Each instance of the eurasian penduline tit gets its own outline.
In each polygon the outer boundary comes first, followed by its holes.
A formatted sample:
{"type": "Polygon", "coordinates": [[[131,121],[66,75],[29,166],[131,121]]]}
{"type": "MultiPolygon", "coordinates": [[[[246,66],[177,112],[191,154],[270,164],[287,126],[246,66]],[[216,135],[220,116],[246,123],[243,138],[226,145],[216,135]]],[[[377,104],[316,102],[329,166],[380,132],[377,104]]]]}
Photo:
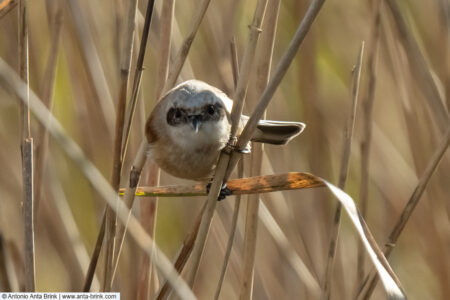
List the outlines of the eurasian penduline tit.
{"type": "MultiPolygon", "coordinates": [[[[154,108],[146,123],[145,132],[149,147],[148,155],[161,169],[174,176],[187,179],[202,181],[212,177],[221,150],[226,146],[230,139],[231,121],[230,115],[233,102],[224,92],[201,81],[195,80],[188,80],[178,85],[168,92],[154,108]]],[[[280,145],[285,144],[303,131],[305,124],[298,122],[287,122],[260,120],[251,141],[280,145]]],[[[238,136],[248,120],[248,116],[242,116],[238,131],[238,136]]]]}

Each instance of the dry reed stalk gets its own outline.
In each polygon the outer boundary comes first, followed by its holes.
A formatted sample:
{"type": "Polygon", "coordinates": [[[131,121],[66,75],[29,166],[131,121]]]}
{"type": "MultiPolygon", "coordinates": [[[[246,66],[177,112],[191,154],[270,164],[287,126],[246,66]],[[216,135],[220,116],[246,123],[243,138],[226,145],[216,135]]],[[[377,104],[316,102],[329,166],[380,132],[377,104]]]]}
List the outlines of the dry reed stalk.
{"type": "MultiPolygon", "coordinates": [[[[163,1],[160,22],[158,58],[158,64],[155,94],[155,103],[160,99],[168,76],[170,52],[172,37],[172,30],[175,5],[175,0],[163,1]]],[[[144,261],[141,263],[139,273],[138,299],[154,298],[154,296],[158,290],[157,283],[158,278],[154,270],[152,261],[156,258],[153,254],[150,258],[144,256],[144,261]]],[[[149,234],[155,239],[156,223],[158,202],[158,198],[153,198],[148,201],[142,202],[140,208],[141,218],[141,222],[149,234]]],[[[160,182],[160,169],[156,164],[150,163],[147,180],[147,184],[151,186],[158,186],[160,182]]]]}
{"type": "MultiPolygon", "coordinates": [[[[361,104],[362,108],[363,132],[360,144],[361,160],[360,178],[361,178],[359,197],[360,197],[359,203],[362,217],[365,219],[367,215],[367,211],[369,190],[369,179],[370,155],[372,135],[372,114],[377,76],[376,75],[376,67],[378,52],[378,46],[380,35],[380,5],[381,1],[374,1],[373,10],[373,17],[371,27],[370,43],[368,48],[367,61],[368,86],[366,94],[361,104]]],[[[357,264],[356,289],[360,286],[364,277],[364,273],[365,252],[361,243],[359,241],[357,252],[358,253],[357,264]]]]}
{"type": "MultiPolygon", "coordinates": [[[[244,256],[240,296],[240,299],[251,299],[253,293],[254,271],[258,225],[259,220],[258,213],[260,202],[258,194],[253,194],[248,197],[246,219],[243,258],[244,256]]],[[[266,87],[270,77],[271,64],[279,11],[280,5],[280,1],[269,1],[267,5],[267,11],[263,25],[258,59],[256,63],[256,96],[259,97],[263,92],[266,87]]],[[[261,174],[263,151],[263,145],[255,142],[252,146],[252,152],[250,172],[250,176],[255,176],[261,174]]],[[[265,118],[265,112],[262,118],[265,118]]]]}
{"type": "Polygon", "coordinates": [[[211,0],[203,0],[199,6],[193,19],[192,25],[188,34],[184,40],[176,56],[170,69],[169,68],[168,78],[166,82],[163,90],[163,94],[169,90],[175,85],[190,49],[200,25],[203,19],[211,0]]]}
{"type": "MultiPolygon", "coordinates": [[[[141,82],[143,68],[143,64],[149,32],[154,5],[154,0],[148,2],[146,17],[142,34],[141,41],[134,78],[133,87],[127,116],[127,121],[123,132],[122,155],[123,159],[126,156],[127,148],[131,126],[134,114],[141,82]]],[[[85,292],[89,291],[92,280],[96,267],[102,246],[103,240],[105,233],[106,214],[107,208],[104,212],[99,233],[97,237],[96,243],[84,285],[83,290],[85,292]]],[[[114,256],[115,265],[113,269],[113,278],[117,267],[119,254],[122,248],[118,248],[114,256]]],[[[121,247],[122,243],[121,239],[122,239],[121,235],[118,235],[121,247]]],[[[144,157],[139,159],[145,159],[144,157]]],[[[136,179],[138,182],[139,178],[136,179]]]]}
{"type": "MultiPolygon", "coordinates": [[[[116,120],[114,144],[113,165],[111,180],[111,184],[114,190],[118,191],[120,186],[120,182],[123,159],[122,145],[125,119],[126,101],[128,89],[128,84],[131,64],[135,27],[135,19],[137,8],[137,0],[133,0],[128,3],[128,12],[125,27],[123,34],[122,47],[120,63],[120,83],[116,114],[116,120]]],[[[114,260],[116,232],[116,217],[111,209],[107,207],[106,212],[105,241],[105,265],[102,291],[109,292],[112,287],[112,279],[114,271],[114,260]]],[[[120,200],[116,196],[116,201],[120,200]]]]}
{"type": "MultiPolygon", "coordinates": [[[[450,143],[450,126],[449,126],[445,135],[442,139],[436,150],[428,163],[426,168],[419,180],[415,188],[413,193],[404,208],[388,238],[384,248],[384,255],[388,258],[393,250],[396,243],[419,201],[425,190],[431,177],[435,171],[443,157],[450,143]]],[[[378,277],[375,272],[371,271],[365,278],[363,282],[364,285],[361,287],[357,299],[369,299],[376,285],[378,277]]]]}
{"type": "MultiPolygon", "coordinates": [[[[214,299],[217,300],[219,299],[220,294],[228,265],[235,236],[241,201],[241,196],[237,195],[235,199],[235,204],[233,210],[233,214],[231,222],[231,226],[228,240],[223,263],[220,275],[215,294],[214,299]]],[[[244,169],[243,160],[240,160],[238,164],[238,178],[242,178],[244,174],[244,169]]]]}
{"type": "MultiPolygon", "coordinates": [[[[215,209],[218,196],[224,180],[226,176],[230,155],[225,149],[220,155],[216,168],[215,174],[212,182],[210,191],[208,195],[206,209],[201,222],[197,239],[192,252],[190,268],[186,272],[187,281],[192,288],[200,262],[209,229],[215,209]]],[[[267,0],[259,0],[256,8],[252,24],[250,27],[249,41],[245,52],[242,64],[240,68],[238,84],[233,99],[233,106],[231,114],[232,127],[231,128],[230,141],[233,140],[237,131],[244,102],[250,73],[256,47],[260,31],[260,27],[264,16],[267,0]]]]}
{"type": "Polygon", "coordinates": [[[92,82],[96,96],[101,108],[103,118],[104,118],[108,132],[109,137],[113,137],[114,132],[113,131],[115,121],[114,117],[116,114],[113,100],[98,53],[95,46],[95,42],[90,29],[88,23],[83,14],[80,5],[78,1],[68,1],[69,8],[75,24],[76,33],[82,50],[82,57],[85,61],[85,65],[88,69],[87,75],[89,76],[89,82],[92,82]]]}
{"type": "Polygon", "coordinates": [[[22,161],[23,202],[24,234],[25,260],[24,258],[25,272],[25,292],[35,292],[35,256],[34,233],[34,170],[33,139],[31,136],[31,118],[29,106],[29,59],[28,36],[28,11],[27,13],[28,0],[19,0],[19,63],[20,77],[26,85],[26,101],[22,102],[20,106],[22,125],[21,137],[22,141],[21,145],[22,161]]]}
{"type": "Polygon", "coordinates": [[[399,7],[397,2],[394,0],[386,0],[386,3],[393,17],[398,33],[399,39],[408,58],[412,73],[417,83],[421,88],[427,100],[430,101],[430,107],[436,117],[436,121],[442,133],[446,130],[449,120],[450,120],[447,108],[445,107],[431,73],[430,69],[427,64],[425,59],[420,50],[416,40],[410,32],[399,7]]]}
{"type": "MultiPolygon", "coordinates": [[[[350,154],[354,127],[356,116],[357,103],[359,92],[359,87],[361,72],[364,49],[364,42],[362,42],[357,60],[353,70],[352,91],[352,103],[350,113],[347,119],[347,123],[345,127],[343,139],[343,150],[342,152],[338,187],[344,191],[347,178],[349,167],[350,154]]],[[[330,299],[330,294],[337,249],[341,215],[342,205],[338,202],[335,212],[331,230],[327,264],[323,286],[323,291],[322,300],[330,299]]]]}
{"type": "MultiPolygon", "coordinates": [[[[154,250],[159,259],[155,261],[155,265],[161,273],[170,283],[178,295],[183,299],[196,299],[189,287],[173,268],[171,263],[161,251],[145,231],[136,219],[132,216],[128,219],[129,211],[124,204],[120,200],[118,203],[114,200],[117,196],[112,187],[95,166],[86,158],[81,149],[67,134],[59,122],[48,110],[42,102],[34,93],[30,91],[30,107],[39,122],[45,125],[50,134],[74,163],[78,166],[84,175],[96,190],[104,201],[108,203],[109,207],[113,208],[120,221],[124,224],[128,221],[128,226],[130,234],[140,248],[149,256],[154,250]]],[[[17,100],[26,103],[27,99],[27,85],[21,81],[17,74],[0,57],[0,80],[7,89],[12,91],[18,96],[17,100]]]]}
{"type": "MultiPolygon", "coordinates": [[[[49,109],[52,105],[52,99],[53,91],[56,75],[56,69],[58,58],[63,17],[61,5],[57,2],[55,2],[56,8],[54,12],[49,2],[46,2],[47,6],[47,11],[50,17],[49,24],[51,31],[50,48],[45,71],[40,92],[41,98],[49,109]]],[[[42,185],[48,148],[48,133],[43,126],[39,126],[37,136],[37,140],[35,152],[36,159],[35,170],[35,202],[34,211],[37,217],[37,213],[43,189],[42,185]]]]}

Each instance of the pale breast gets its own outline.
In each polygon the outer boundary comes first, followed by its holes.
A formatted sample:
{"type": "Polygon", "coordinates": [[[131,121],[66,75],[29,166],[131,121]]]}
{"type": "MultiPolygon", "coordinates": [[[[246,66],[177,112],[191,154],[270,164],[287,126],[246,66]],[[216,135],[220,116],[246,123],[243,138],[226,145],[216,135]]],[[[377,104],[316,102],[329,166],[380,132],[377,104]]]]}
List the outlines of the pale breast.
{"type": "Polygon", "coordinates": [[[152,157],[161,169],[170,174],[177,177],[194,180],[203,180],[212,177],[222,145],[210,145],[197,148],[183,149],[172,143],[157,143],[152,150],[152,157]]]}

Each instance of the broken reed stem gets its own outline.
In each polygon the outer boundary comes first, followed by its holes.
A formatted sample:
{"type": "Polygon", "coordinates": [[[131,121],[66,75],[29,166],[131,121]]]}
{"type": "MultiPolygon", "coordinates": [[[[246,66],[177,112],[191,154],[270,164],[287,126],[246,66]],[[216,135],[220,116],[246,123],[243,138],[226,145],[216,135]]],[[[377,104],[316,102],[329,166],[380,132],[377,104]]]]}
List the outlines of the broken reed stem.
{"type": "MultiPolygon", "coordinates": [[[[356,110],[359,91],[359,87],[362,63],[364,48],[364,42],[362,42],[356,64],[353,70],[352,91],[352,103],[350,113],[347,120],[347,124],[345,128],[340,170],[338,187],[344,191],[347,178],[349,166],[350,154],[353,133],[356,115],[356,110]]],[[[324,282],[322,299],[326,300],[330,298],[330,294],[336,255],[339,233],[342,206],[339,202],[336,207],[331,230],[327,264],[326,269],[324,282]]]]}
{"type": "MultiPolygon", "coordinates": [[[[363,122],[363,132],[360,144],[361,160],[361,170],[360,197],[360,208],[362,217],[366,220],[368,203],[369,187],[369,180],[370,154],[372,135],[372,113],[375,93],[376,79],[376,68],[378,49],[378,45],[380,34],[380,0],[376,0],[373,9],[374,13],[371,28],[370,46],[368,50],[367,68],[368,80],[368,89],[365,98],[361,103],[363,114],[362,118],[363,122]]],[[[365,256],[366,256],[363,244],[358,241],[357,256],[357,272],[355,288],[359,288],[364,277],[364,268],[365,256]]]]}
{"type": "MultiPolygon", "coordinates": [[[[420,178],[414,191],[404,208],[388,238],[383,251],[386,258],[388,258],[393,250],[397,241],[415,209],[425,190],[431,177],[436,170],[450,144],[450,126],[448,126],[446,134],[442,139],[436,151],[430,160],[425,170],[420,178]]],[[[372,270],[365,278],[357,299],[369,299],[375,287],[378,280],[378,275],[372,270]]]]}
{"type": "MultiPolygon", "coordinates": [[[[248,196],[244,242],[243,262],[243,266],[240,296],[241,300],[251,299],[253,292],[254,272],[258,226],[259,219],[258,214],[260,202],[259,194],[252,194],[248,196]]],[[[280,4],[280,1],[269,1],[267,4],[267,10],[263,25],[260,45],[256,67],[256,96],[259,97],[263,92],[266,87],[270,77],[271,64],[280,4]]],[[[254,143],[252,148],[250,176],[255,176],[261,174],[263,151],[264,151],[263,144],[258,143],[254,143]]],[[[265,119],[266,112],[263,116],[265,119]]]]}
{"type": "MultiPolygon", "coordinates": [[[[30,91],[30,107],[39,122],[44,125],[50,134],[74,163],[82,172],[101,197],[115,212],[123,224],[128,220],[129,211],[124,204],[120,200],[117,204],[115,200],[117,195],[108,182],[94,165],[86,157],[79,146],[69,137],[59,122],[48,110],[37,96],[30,91]]],[[[131,216],[129,220],[129,233],[139,247],[149,256],[154,250],[158,258],[155,262],[156,266],[161,273],[169,282],[181,299],[195,299],[194,295],[186,283],[173,268],[171,263],[141,226],[134,216],[131,216]]],[[[0,80],[7,89],[13,91],[23,103],[27,102],[27,87],[13,70],[0,57],[0,80]]]]}
{"type": "MultiPolygon", "coordinates": [[[[233,209],[233,214],[231,222],[231,226],[226,250],[222,267],[221,272],[215,293],[214,300],[218,300],[219,298],[224,279],[227,269],[233,245],[236,232],[237,224],[239,213],[241,201],[241,196],[237,195],[235,199],[235,205],[233,209]]],[[[242,178],[244,174],[244,169],[243,160],[240,160],[238,164],[238,178],[242,178]]]]}
{"type": "MultiPolygon", "coordinates": [[[[154,5],[154,0],[148,2],[145,22],[142,34],[141,43],[136,68],[129,108],[127,122],[124,133],[122,148],[122,157],[126,156],[128,142],[129,140],[129,135],[133,117],[137,101],[137,97],[140,86],[143,68],[143,64],[149,32],[149,28],[154,5]]],[[[105,233],[106,211],[107,208],[105,208],[99,232],[97,238],[96,243],[84,284],[83,291],[88,292],[90,288],[100,253],[105,233]]],[[[117,259],[117,255],[113,256],[117,259]]]]}
{"type": "MultiPolygon", "coordinates": [[[[113,161],[113,167],[111,181],[111,185],[115,191],[119,191],[122,166],[123,162],[122,143],[123,138],[126,102],[133,46],[135,26],[135,19],[137,8],[137,0],[131,0],[128,5],[128,11],[125,30],[123,32],[123,40],[120,65],[120,81],[119,96],[117,104],[114,148],[113,161]]],[[[107,208],[106,213],[105,242],[106,244],[104,276],[102,291],[109,292],[112,286],[112,280],[114,269],[114,252],[116,233],[116,217],[111,208],[107,208]]],[[[116,201],[120,200],[116,196],[116,201]]]]}
{"type": "MultiPolygon", "coordinates": [[[[200,262],[209,229],[215,209],[219,193],[227,173],[228,166],[230,158],[230,154],[226,153],[230,149],[225,149],[220,154],[211,186],[207,199],[206,209],[201,222],[197,239],[192,252],[190,268],[186,272],[187,281],[191,287],[193,286],[200,262]]],[[[240,69],[238,82],[236,90],[234,94],[233,102],[233,106],[231,114],[232,128],[231,126],[230,142],[234,139],[239,124],[248,83],[251,68],[263,18],[264,17],[267,0],[259,0],[256,7],[254,16],[250,31],[248,43],[240,69]]]]}
{"type": "Polygon", "coordinates": [[[25,100],[20,106],[22,124],[21,136],[22,140],[21,144],[22,162],[23,201],[24,235],[24,248],[25,257],[24,261],[25,269],[25,292],[35,292],[35,255],[34,232],[34,175],[33,146],[33,140],[31,136],[31,122],[29,92],[29,64],[28,31],[28,22],[27,18],[28,0],[19,0],[19,63],[20,77],[24,82],[26,91],[25,100]]]}
{"type": "Polygon", "coordinates": [[[184,40],[169,71],[168,78],[164,87],[163,93],[164,93],[171,89],[175,85],[185,61],[195,37],[197,32],[206,12],[211,0],[203,0],[200,5],[196,12],[196,14],[193,18],[193,22],[190,31],[184,40]]]}
{"type": "Polygon", "coordinates": [[[450,120],[447,108],[444,105],[430,70],[425,59],[422,54],[418,45],[418,44],[409,30],[396,0],[386,0],[387,5],[393,17],[398,33],[399,38],[408,59],[415,82],[420,86],[426,97],[430,102],[430,108],[434,113],[438,126],[443,133],[446,129],[449,121],[450,120]]]}
{"type": "MultiPolygon", "coordinates": [[[[56,6],[56,11],[52,13],[52,8],[47,1],[47,11],[51,17],[50,24],[51,35],[50,44],[50,48],[45,71],[43,77],[43,82],[41,88],[41,98],[46,106],[51,110],[53,90],[56,77],[56,69],[58,57],[63,17],[62,7],[59,2],[54,2],[56,6]]],[[[48,147],[48,133],[43,126],[38,126],[37,143],[35,151],[36,160],[35,171],[35,199],[34,212],[37,213],[39,204],[43,189],[42,184],[42,180],[44,175],[45,165],[48,147]]]]}

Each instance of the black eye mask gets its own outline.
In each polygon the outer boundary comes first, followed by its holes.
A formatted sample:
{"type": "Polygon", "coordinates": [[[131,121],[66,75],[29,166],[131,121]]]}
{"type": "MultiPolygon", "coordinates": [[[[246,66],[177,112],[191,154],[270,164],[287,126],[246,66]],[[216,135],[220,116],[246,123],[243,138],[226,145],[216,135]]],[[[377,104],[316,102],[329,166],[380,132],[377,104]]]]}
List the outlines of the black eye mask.
{"type": "Polygon", "coordinates": [[[190,119],[195,116],[199,122],[215,121],[219,121],[225,114],[223,107],[219,102],[214,104],[207,104],[202,107],[198,114],[192,114],[184,109],[177,107],[171,107],[167,113],[166,119],[168,124],[172,126],[176,126],[190,122],[190,119]]]}

